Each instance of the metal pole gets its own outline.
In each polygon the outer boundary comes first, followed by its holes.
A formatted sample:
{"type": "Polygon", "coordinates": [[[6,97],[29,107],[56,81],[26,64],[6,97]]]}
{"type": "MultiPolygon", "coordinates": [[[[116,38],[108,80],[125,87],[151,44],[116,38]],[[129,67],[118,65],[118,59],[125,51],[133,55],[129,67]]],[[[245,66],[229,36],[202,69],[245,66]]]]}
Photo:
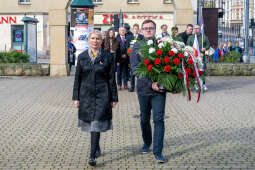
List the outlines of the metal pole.
{"type": "Polygon", "coordinates": [[[245,45],[244,56],[247,56],[248,61],[249,60],[248,49],[249,44],[248,46],[249,41],[248,43],[249,29],[249,0],[244,0],[244,13],[245,19],[244,26],[245,30],[244,31],[245,41],[245,45]]]}

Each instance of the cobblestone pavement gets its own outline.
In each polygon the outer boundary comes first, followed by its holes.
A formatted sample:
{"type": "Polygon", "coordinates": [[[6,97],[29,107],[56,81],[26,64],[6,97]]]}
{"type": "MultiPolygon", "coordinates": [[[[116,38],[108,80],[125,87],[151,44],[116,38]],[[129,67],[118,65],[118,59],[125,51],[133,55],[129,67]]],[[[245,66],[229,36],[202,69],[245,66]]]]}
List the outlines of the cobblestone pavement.
{"type": "MultiPolygon", "coordinates": [[[[196,94],[193,94],[193,100],[189,102],[180,94],[168,94],[166,110],[166,130],[164,144],[164,154],[168,161],[164,164],[160,165],[155,162],[152,153],[143,155],[139,153],[142,143],[141,134],[138,116],[139,108],[136,93],[130,93],[124,90],[119,92],[119,103],[114,110],[114,116],[113,120],[114,130],[103,133],[100,143],[103,153],[102,157],[97,159],[97,169],[105,169],[112,170],[119,169],[141,170],[158,169],[206,169],[210,170],[223,169],[255,169],[255,113],[254,109],[255,87],[255,77],[209,77],[208,82],[209,91],[204,94],[200,103],[196,104],[196,94]]],[[[90,138],[88,133],[81,132],[77,127],[77,111],[73,106],[71,99],[72,93],[73,77],[58,78],[42,77],[0,77],[0,170],[20,169],[46,169],[68,169],[72,170],[85,169],[92,169],[88,164],[90,138]]]]}

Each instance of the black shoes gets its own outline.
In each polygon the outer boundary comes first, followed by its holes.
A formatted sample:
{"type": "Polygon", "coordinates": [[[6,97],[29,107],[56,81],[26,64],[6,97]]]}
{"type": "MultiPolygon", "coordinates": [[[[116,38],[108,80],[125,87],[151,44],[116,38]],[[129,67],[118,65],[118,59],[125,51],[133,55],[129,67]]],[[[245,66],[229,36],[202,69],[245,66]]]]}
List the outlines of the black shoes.
{"type": "Polygon", "coordinates": [[[130,92],[134,92],[134,89],[130,88],[129,91],[130,92]]]}
{"type": "Polygon", "coordinates": [[[96,164],[96,159],[94,158],[90,158],[88,163],[89,163],[90,166],[95,166],[96,164]]]}

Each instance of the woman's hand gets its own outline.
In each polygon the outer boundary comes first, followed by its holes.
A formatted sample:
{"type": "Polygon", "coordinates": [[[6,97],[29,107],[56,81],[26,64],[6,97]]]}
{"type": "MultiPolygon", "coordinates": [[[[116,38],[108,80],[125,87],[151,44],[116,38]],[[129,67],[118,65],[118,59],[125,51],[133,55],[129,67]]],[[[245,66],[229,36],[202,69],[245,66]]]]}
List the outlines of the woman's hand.
{"type": "Polygon", "coordinates": [[[80,103],[79,102],[78,100],[75,100],[74,103],[75,108],[79,108],[80,103]]]}
{"type": "Polygon", "coordinates": [[[117,104],[117,102],[112,102],[111,105],[113,109],[117,104]]]}

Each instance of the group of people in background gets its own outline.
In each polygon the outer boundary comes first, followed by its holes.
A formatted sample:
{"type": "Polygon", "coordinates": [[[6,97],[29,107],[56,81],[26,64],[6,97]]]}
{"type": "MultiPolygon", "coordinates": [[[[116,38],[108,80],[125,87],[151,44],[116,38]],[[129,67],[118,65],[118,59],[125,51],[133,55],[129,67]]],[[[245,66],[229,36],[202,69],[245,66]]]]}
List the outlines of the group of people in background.
{"type": "MultiPolygon", "coordinates": [[[[115,71],[117,72],[117,84],[118,90],[129,90],[129,92],[135,92],[135,74],[131,71],[130,60],[130,54],[128,51],[130,47],[132,40],[143,40],[144,38],[138,24],[134,24],[131,31],[129,24],[125,23],[123,26],[119,28],[117,35],[116,36],[114,28],[110,28],[107,32],[102,31],[102,50],[109,52],[113,56],[114,60],[115,71]],[[130,81],[130,88],[128,85],[128,81],[130,81]]],[[[171,33],[168,32],[168,26],[164,24],[161,27],[161,32],[155,36],[157,38],[161,38],[168,37],[175,40],[182,41],[186,45],[193,46],[196,33],[199,44],[200,53],[203,57],[205,51],[210,48],[210,44],[207,37],[200,34],[200,26],[198,25],[193,26],[192,24],[188,24],[185,31],[180,33],[178,32],[178,28],[179,27],[175,26],[171,28],[171,33]]],[[[72,39],[73,38],[69,37],[68,44],[68,57],[69,69],[71,70],[72,66],[75,62],[75,51],[76,51],[75,47],[72,43],[72,39]]],[[[218,58],[226,52],[225,48],[220,46],[219,49],[220,52],[218,52],[219,56],[218,58]]],[[[203,89],[206,91],[207,87],[205,85],[205,80],[203,89]]],[[[234,47],[231,46],[231,50],[232,50],[238,47],[234,47]]],[[[204,63],[206,62],[204,59],[204,63]]],[[[205,59],[205,57],[202,58],[205,59]]]]}
{"type": "Polygon", "coordinates": [[[236,40],[233,47],[232,41],[228,41],[230,42],[220,43],[218,47],[215,51],[212,57],[212,61],[215,63],[217,63],[223,59],[224,55],[232,51],[235,51],[239,53],[240,55],[240,62],[243,62],[242,56],[243,54],[243,49],[239,46],[239,42],[237,41],[236,40]]]}
{"type": "MultiPolygon", "coordinates": [[[[117,36],[115,36],[114,29],[110,28],[107,32],[104,32],[103,38],[102,49],[103,49],[109,52],[114,56],[117,75],[117,80],[118,90],[125,89],[130,91],[128,92],[134,92],[135,88],[135,76],[130,67],[130,53],[127,52],[130,47],[132,40],[143,40],[144,38],[138,24],[134,24],[132,27],[132,33],[129,24],[124,24],[124,26],[119,28],[117,36]],[[130,79],[130,87],[128,87],[128,82],[130,79]]],[[[198,39],[200,51],[201,51],[201,55],[210,48],[210,44],[207,37],[204,35],[202,41],[202,36],[200,33],[200,26],[198,25],[193,26],[192,24],[188,24],[185,31],[181,33],[178,32],[178,28],[179,27],[175,26],[171,28],[171,33],[168,32],[168,26],[164,24],[161,27],[161,32],[155,36],[157,38],[161,38],[168,37],[185,43],[185,45],[193,46],[196,33],[198,39]]],[[[204,90],[207,90],[204,80],[204,90]]]]}

